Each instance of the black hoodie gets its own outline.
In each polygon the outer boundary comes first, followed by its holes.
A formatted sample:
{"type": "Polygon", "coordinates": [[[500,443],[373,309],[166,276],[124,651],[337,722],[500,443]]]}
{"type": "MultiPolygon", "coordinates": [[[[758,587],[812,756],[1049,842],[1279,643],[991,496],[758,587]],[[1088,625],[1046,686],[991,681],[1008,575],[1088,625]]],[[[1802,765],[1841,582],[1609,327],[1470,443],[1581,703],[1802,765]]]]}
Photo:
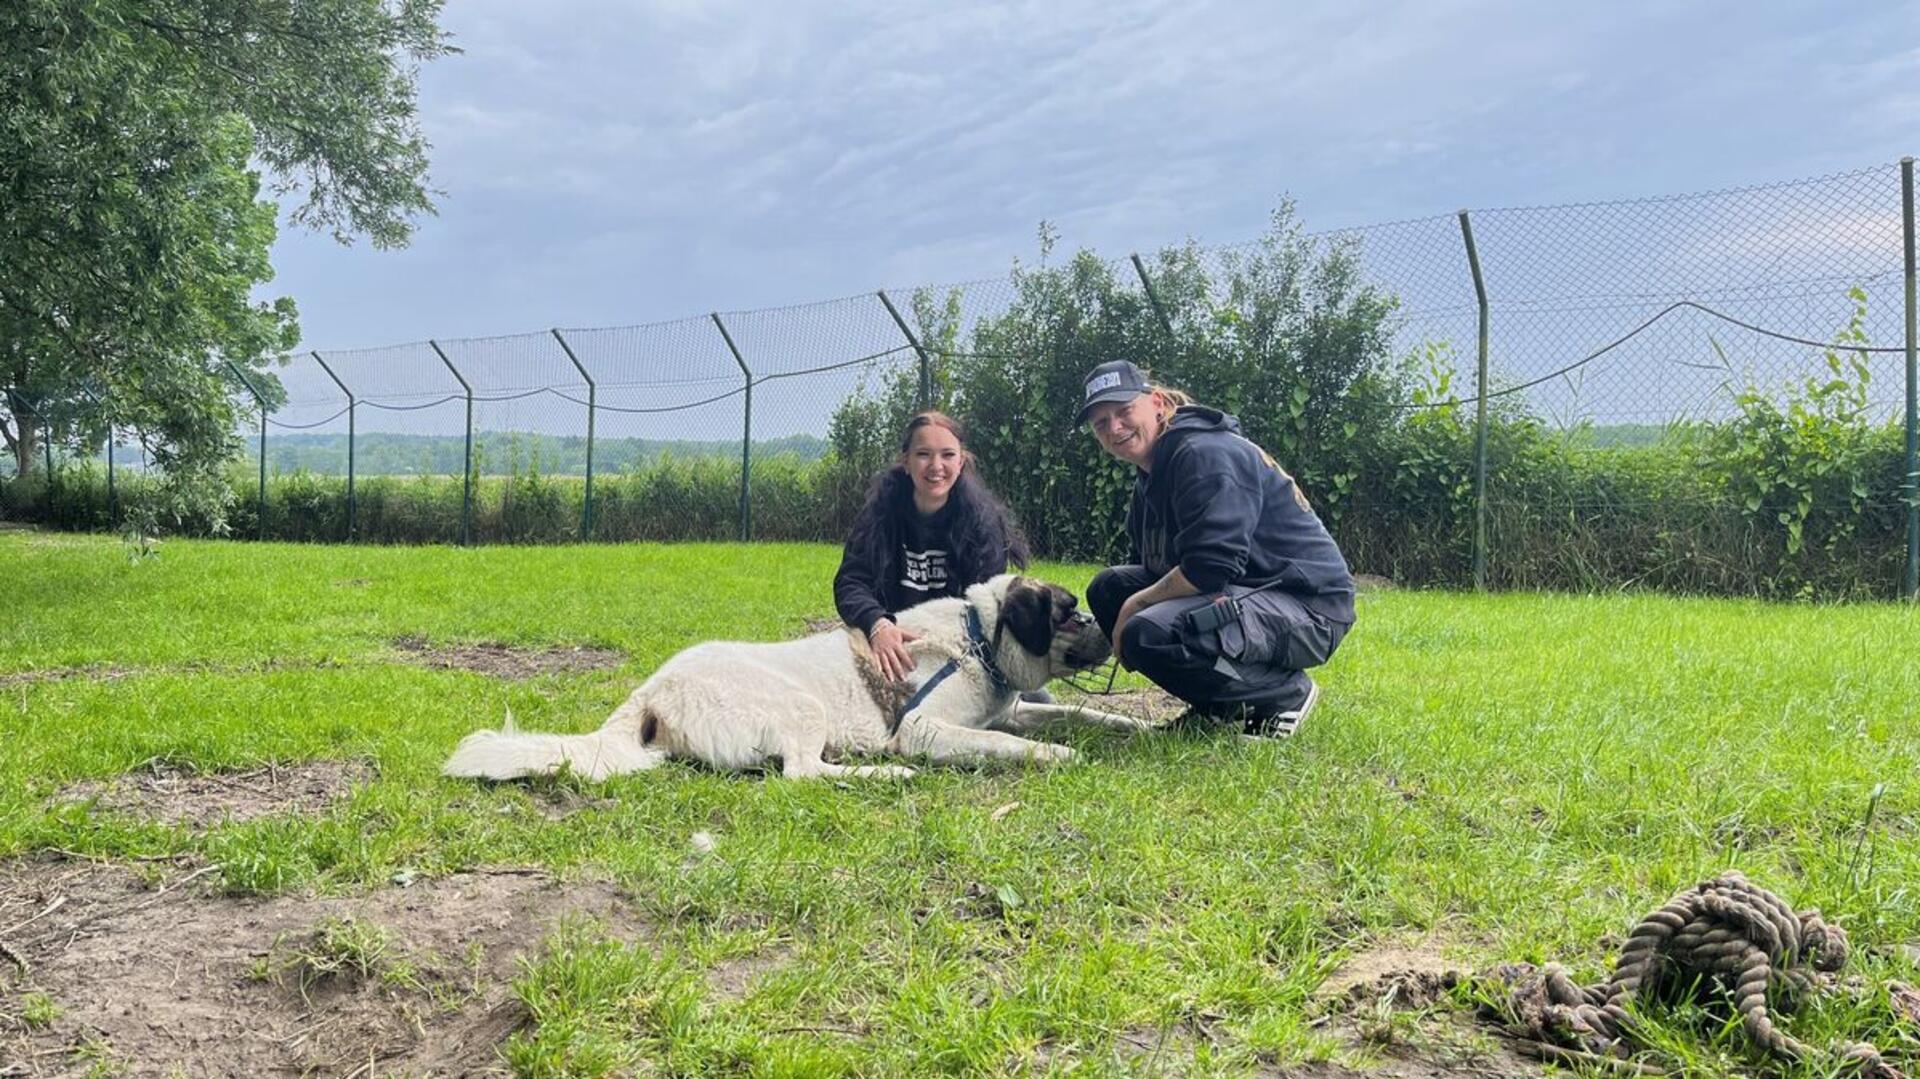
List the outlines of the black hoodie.
{"type": "Polygon", "coordinates": [[[1298,596],[1308,607],[1330,619],[1349,624],[1354,620],[1355,586],[1345,558],[1289,474],[1258,446],[1241,436],[1237,419],[1210,407],[1192,405],[1180,407],[1151,450],[1151,469],[1139,472],[1126,522],[1135,561],[1162,577],[1177,565],[1201,594],[1217,593],[1230,585],[1259,589],[1270,587],[1298,596]]]}
{"type": "Polygon", "coordinates": [[[912,482],[902,469],[887,473],[876,494],[863,509],[844,548],[842,562],[833,582],[836,608],[844,622],[868,634],[878,621],[933,598],[964,595],[966,589],[1004,571],[1011,560],[1006,537],[960,527],[960,500],[968,496],[957,488],[944,507],[931,516],[921,516],[914,507],[912,482]],[[936,554],[944,566],[944,580],[939,588],[926,587],[924,571],[936,554]],[[908,565],[914,555],[919,567],[908,565]]]}

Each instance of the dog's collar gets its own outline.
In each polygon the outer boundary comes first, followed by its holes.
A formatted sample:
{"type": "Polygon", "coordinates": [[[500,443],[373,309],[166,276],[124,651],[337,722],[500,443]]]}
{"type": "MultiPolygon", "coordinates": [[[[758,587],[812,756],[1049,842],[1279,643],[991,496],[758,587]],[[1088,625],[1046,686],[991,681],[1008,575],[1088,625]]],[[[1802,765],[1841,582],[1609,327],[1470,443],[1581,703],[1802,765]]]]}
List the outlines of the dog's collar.
{"type": "Polygon", "coordinates": [[[993,654],[995,650],[985,633],[977,608],[969,603],[966,612],[967,651],[980,662],[997,695],[1003,696],[1012,691],[1008,680],[997,664],[993,654]]]}
{"type": "MultiPolygon", "coordinates": [[[[1013,692],[1004,674],[993,657],[992,643],[986,635],[977,608],[971,604],[966,607],[965,628],[967,639],[963,655],[972,657],[979,662],[997,697],[1005,697],[1013,692]]],[[[949,660],[914,691],[893,715],[889,730],[890,735],[896,732],[908,713],[920,705],[935,688],[959,668],[960,658],[949,660]]]]}

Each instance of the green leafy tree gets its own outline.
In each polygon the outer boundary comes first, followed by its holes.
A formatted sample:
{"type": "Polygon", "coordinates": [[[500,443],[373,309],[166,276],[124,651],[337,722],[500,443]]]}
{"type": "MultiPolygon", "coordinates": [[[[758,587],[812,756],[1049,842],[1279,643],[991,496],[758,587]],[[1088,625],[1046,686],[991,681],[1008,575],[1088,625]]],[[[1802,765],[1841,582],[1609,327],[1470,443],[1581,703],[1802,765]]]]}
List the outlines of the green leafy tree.
{"type": "Polygon", "coordinates": [[[984,472],[1018,512],[1037,548],[1055,557],[1111,558],[1125,555],[1122,526],[1132,470],[1108,458],[1074,421],[1086,370],[1107,359],[1126,358],[1150,368],[1159,379],[1238,416],[1246,433],[1294,473],[1324,515],[1336,521],[1357,476],[1369,437],[1396,422],[1395,405],[1407,398],[1407,371],[1389,356],[1390,322],[1397,301],[1364,281],[1357,242],[1306,237],[1284,205],[1261,241],[1213,260],[1192,244],[1166,249],[1149,261],[1150,297],[1127,262],[1106,262],[1087,250],[1052,266],[1053,232],[1042,226],[1040,266],[1013,270],[1014,298],[1006,310],[973,326],[971,347],[954,358],[950,374],[952,407],[969,425],[984,472]]]}
{"type": "Polygon", "coordinates": [[[33,471],[44,431],[72,450],[98,445],[108,426],[136,431],[167,478],[159,506],[177,512],[219,510],[231,496],[217,476],[234,449],[233,364],[271,396],[279,391],[267,368],[299,339],[291,300],[254,301],[252,290],[273,277],[267,255],[276,233],[276,204],[261,198],[257,162],[275,178],[276,193],[304,192],[292,222],[389,247],[407,242],[415,216],[432,208],[426,181],[427,147],[415,120],[417,64],[451,51],[437,25],[440,0],[17,0],[0,6],[0,266],[0,433],[22,476],[33,471]]]}

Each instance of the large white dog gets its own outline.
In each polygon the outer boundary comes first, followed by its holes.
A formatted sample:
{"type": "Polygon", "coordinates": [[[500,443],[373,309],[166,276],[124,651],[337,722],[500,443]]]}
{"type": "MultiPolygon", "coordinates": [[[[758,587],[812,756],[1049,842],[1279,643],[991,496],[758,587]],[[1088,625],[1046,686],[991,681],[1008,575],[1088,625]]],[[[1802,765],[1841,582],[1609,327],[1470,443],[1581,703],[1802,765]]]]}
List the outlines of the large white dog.
{"type": "Polygon", "coordinates": [[[723,769],[758,769],[777,757],[787,777],[912,776],[912,768],[884,765],[844,766],[829,759],[846,753],[921,756],[937,762],[998,758],[1053,762],[1069,760],[1071,748],[1021,737],[1044,723],[1069,719],[1129,731],[1150,726],[1132,717],[1019,699],[1019,693],[1043,687],[1050,679],[1101,664],[1110,654],[1110,643],[1069,591],[1028,578],[1002,575],[968,589],[965,597],[931,601],[903,612],[897,622],[921,637],[908,646],[918,663],[906,686],[886,685],[857,631],[835,630],[783,643],[708,642],[689,647],[671,658],[590,735],[561,735],[482,730],[464,738],[442,770],[450,776],[508,779],[568,769],[591,780],[655,767],[671,757],[694,758],[723,769]]]}

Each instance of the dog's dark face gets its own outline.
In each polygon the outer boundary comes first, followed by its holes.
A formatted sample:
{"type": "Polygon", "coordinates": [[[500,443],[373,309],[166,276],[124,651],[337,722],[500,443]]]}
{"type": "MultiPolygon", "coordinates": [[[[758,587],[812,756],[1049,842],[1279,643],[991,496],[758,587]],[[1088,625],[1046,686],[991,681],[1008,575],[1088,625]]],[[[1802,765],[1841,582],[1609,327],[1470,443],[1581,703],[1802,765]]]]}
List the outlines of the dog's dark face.
{"type": "Polygon", "coordinates": [[[1012,582],[1002,602],[999,622],[1001,630],[1011,635],[1023,650],[1034,656],[1049,658],[1050,676],[1096,667],[1107,659],[1111,650],[1110,644],[1090,615],[1079,611],[1077,598],[1066,589],[1021,575],[1012,582]]]}

